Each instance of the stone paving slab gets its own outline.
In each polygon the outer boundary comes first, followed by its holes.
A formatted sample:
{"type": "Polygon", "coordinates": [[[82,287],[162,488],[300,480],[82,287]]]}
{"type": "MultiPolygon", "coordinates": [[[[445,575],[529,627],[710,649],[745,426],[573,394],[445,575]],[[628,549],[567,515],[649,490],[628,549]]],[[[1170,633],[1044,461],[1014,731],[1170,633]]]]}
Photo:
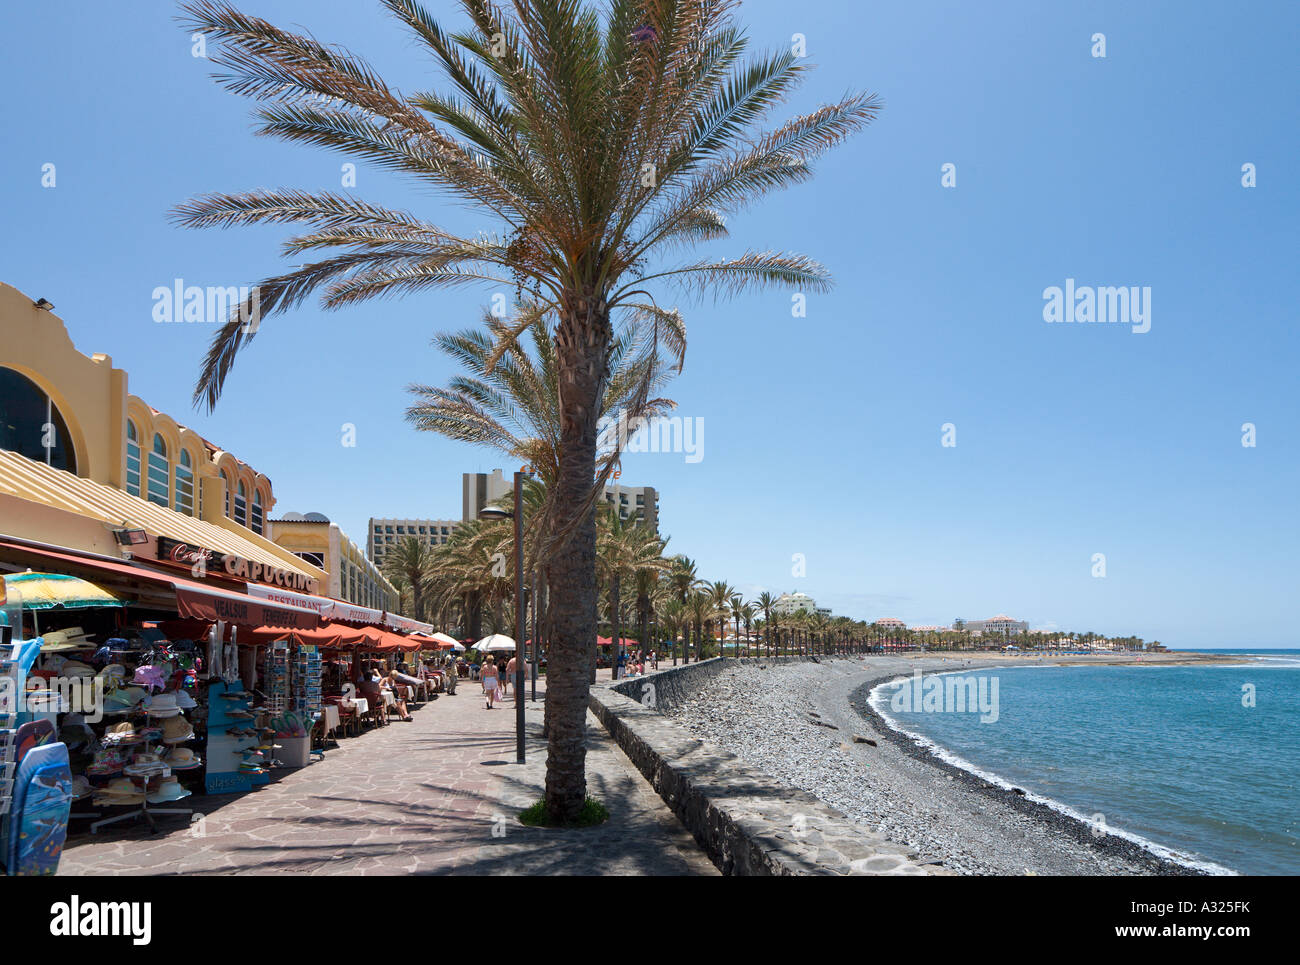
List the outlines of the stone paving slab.
{"type": "Polygon", "coordinates": [[[183,816],[158,816],[159,832],[151,836],[144,825],[110,826],[90,836],[87,821],[75,822],[60,865],[60,875],[160,875],[273,874],[318,875],[483,874],[674,875],[719,873],[685,829],[589,712],[587,770],[588,792],[608,806],[612,819],[597,828],[567,830],[527,828],[516,821],[517,813],[543,796],[546,748],[540,736],[544,690],[539,681],[538,702],[526,701],[526,765],[515,764],[515,701],[508,699],[489,712],[472,684],[415,709],[413,723],[397,722],[342,741],[320,761],[279,775],[271,784],[241,795],[193,796],[173,806],[193,808],[203,819],[191,826],[183,816]]]}

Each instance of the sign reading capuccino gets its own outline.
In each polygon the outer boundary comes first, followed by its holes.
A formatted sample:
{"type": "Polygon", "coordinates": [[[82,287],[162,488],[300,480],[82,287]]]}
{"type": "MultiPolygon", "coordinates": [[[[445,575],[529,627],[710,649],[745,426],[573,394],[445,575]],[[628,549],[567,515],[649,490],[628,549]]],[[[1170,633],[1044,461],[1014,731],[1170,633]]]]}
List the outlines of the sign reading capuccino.
{"type": "Polygon", "coordinates": [[[271,565],[249,560],[234,554],[226,554],[159,535],[157,542],[157,558],[192,568],[201,563],[205,570],[220,572],[252,582],[269,584],[310,594],[315,592],[317,581],[304,574],[271,565]]]}

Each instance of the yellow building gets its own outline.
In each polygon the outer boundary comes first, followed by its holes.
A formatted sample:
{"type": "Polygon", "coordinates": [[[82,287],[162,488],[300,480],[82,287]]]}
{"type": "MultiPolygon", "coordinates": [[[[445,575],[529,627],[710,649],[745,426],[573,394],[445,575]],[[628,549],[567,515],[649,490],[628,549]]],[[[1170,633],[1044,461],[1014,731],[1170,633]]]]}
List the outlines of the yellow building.
{"type": "Polygon", "coordinates": [[[271,522],[271,538],[279,545],[310,564],[324,570],[328,581],[321,587],[323,595],[364,607],[395,612],[400,610],[399,592],[377,567],[337,525],[319,513],[299,514],[290,513],[271,522]]]}
{"type": "Polygon", "coordinates": [[[270,479],[182,424],[129,393],[127,375],[105,354],[86,356],[75,348],[60,318],[18,290],[0,282],[0,534],[116,557],[178,565],[186,555],[205,549],[224,564],[223,578],[248,580],[311,593],[324,586],[327,574],[267,538],[267,520],[275,501],[270,479]],[[123,535],[134,532],[136,543],[125,542],[123,535]]]}

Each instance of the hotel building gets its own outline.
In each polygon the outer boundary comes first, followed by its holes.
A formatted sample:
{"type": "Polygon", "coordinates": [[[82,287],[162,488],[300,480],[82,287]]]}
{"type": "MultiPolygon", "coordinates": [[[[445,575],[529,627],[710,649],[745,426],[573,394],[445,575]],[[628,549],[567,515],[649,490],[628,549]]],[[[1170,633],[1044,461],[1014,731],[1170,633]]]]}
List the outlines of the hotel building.
{"type": "Polygon", "coordinates": [[[460,524],[457,520],[442,520],[403,518],[370,518],[368,528],[366,555],[378,568],[382,566],[388,554],[409,537],[414,537],[428,548],[446,543],[460,524]]]}
{"type": "Polygon", "coordinates": [[[1029,628],[1027,622],[1015,620],[1004,614],[985,620],[966,621],[964,625],[965,630],[975,634],[1014,635],[1027,632],[1029,628]]]}

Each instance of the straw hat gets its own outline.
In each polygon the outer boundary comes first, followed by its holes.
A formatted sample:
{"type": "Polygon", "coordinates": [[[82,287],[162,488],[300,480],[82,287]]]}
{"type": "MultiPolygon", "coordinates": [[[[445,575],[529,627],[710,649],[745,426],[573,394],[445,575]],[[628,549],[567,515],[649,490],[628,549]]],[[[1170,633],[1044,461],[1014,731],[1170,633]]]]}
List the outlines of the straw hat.
{"type": "Polygon", "coordinates": [[[158,787],[147,795],[150,804],[162,804],[182,799],[189,796],[193,792],[181,786],[176,776],[170,776],[162,779],[159,783],[158,787]]]}
{"type": "Polygon", "coordinates": [[[173,692],[154,695],[149,701],[147,707],[148,716],[155,717],[172,718],[182,713],[177,701],[177,697],[173,692]]]}
{"type": "Polygon", "coordinates": [[[113,779],[107,786],[95,792],[95,803],[115,806],[142,803],[146,797],[130,778],[121,777],[113,779]]]}
{"type": "Polygon", "coordinates": [[[192,696],[186,691],[177,691],[175,695],[178,707],[184,710],[193,709],[199,706],[192,696]]]}
{"type": "Polygon", "coordinates": [[[73,627],[65,629],[46,632],[42,637],[41,653],[52,653],[69,650],[86,649],[95,649],[96,645],[90,641],[88,636],[81,627],[73,627]]]}
{"type": "Polygon", "coordinates": [[[190,748],[178,747],[172,747],[164,759],[172,770],[181,771],[196,769],[202,766],[202,760],[190,748]]]}
{"type": "Polygon", "coordinates": [[[175,716],[166,720],[163,726],[162,741],[167,744],[179,743],[193,739],[195,735],[190,723],[183,716],[175,716]]]}
{"type": "Polygon", "coordinates": [[[64,663],[59,672],[64,677],[94,677],[96,673],[95,669],[91,666],[79,661],[69,660],[64,663]]]}
{"type": "Polygon", "coordinates": [[[85,775],[74,775],[72,781],[72,796],[74,800],[80,800],[92,794],[93,789],[88,779],[85,775]]]}

